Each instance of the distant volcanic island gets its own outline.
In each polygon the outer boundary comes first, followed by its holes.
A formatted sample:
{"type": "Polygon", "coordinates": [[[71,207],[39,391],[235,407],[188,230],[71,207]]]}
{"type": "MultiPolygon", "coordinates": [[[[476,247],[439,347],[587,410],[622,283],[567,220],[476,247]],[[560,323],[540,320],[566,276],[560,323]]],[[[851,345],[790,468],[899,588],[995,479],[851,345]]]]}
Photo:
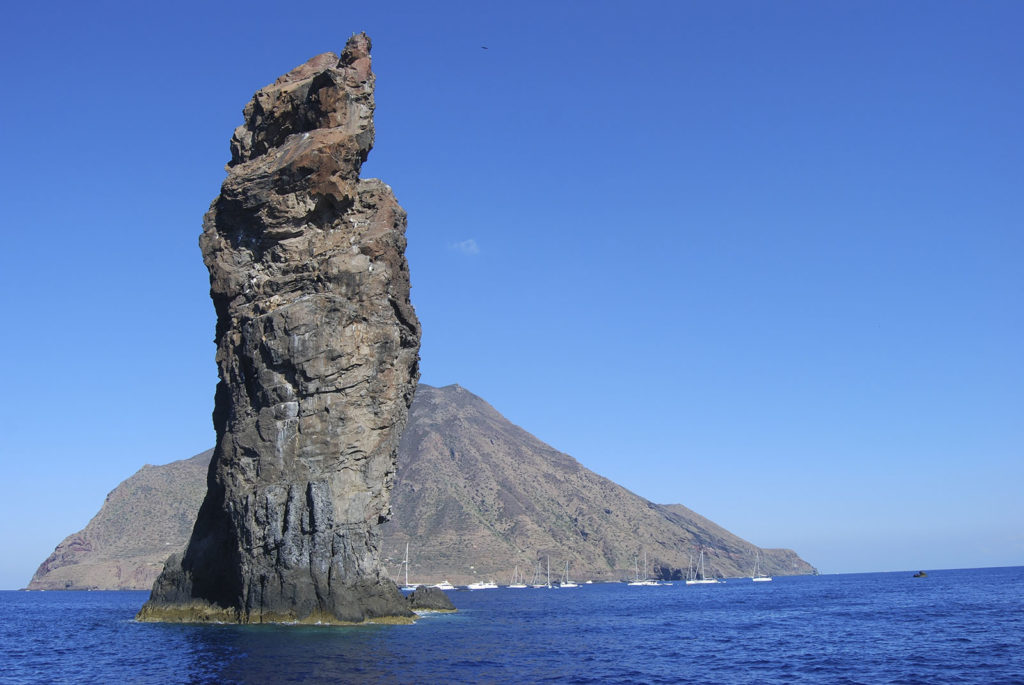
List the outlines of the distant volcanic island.
{"type": "MultiPolygon", "coordinates": [[[[381,561],[390,576],[404,582],[407,544],[409,582],[432,584],[446,579],[459,586],[485,579],[507,584],[516,567],[530,581],[539,565],[550,561],[554,572],[569,560],[573,579],[600,581],[632,580],[646,553],[653,576],[667,581],[684,576],[702,548],[708,574],[725,578],[751,576],[759,555],[761,571],[776,576],[815,573],[815,569],[790,549],[759,548],[680,504],[656,504],[593,472],[511,422],[481,398],[457,384],[440,388],[419,384],[400,444],[392,498],[393,516],[381,528],[381,561]]],[[[85,529],[69,535],[40,566],[29,585],[29,590],[150,589],[168,554],[185,546],[207,488],[205,476],[213,450],[161,466],[145,466],[114,489],[85,529]]]]}
{"type": "Polygon", "coordinates": [[[137,619],[145,621],[259,623],[272,622],[347,623],[411,619],[413,613],[397,586],[380,571],[379,527],[389,515],[398,446],[418,379],[419,323],[409,298],[409,272],[404,254],[406,217],[387,184],[358,176],[374,140],[374,85],[368,36],[357,33],[340,54],[320,54],[257,92],[244,111],[245,123],[234,132],[227,178],[205,217],[200,243],[217,315],[216,338],[219,376],[213,418],[218,439],[207,476],[207,491],[184,553],[169,557],[137,619]]]}

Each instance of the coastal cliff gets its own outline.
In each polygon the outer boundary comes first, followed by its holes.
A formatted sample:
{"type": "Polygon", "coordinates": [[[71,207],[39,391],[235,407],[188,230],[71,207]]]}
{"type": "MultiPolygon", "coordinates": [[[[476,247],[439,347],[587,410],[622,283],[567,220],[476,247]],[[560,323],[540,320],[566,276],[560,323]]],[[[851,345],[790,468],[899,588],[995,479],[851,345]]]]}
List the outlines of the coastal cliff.
{"type": "Polygon", "coordinates": [[[359,172],[373,144],[374,85],[368,36],[352,36],[341,55],[320,54],[257,92],[244,111],[245,123],[234,132],[227,178],[204,220],[200,243],[217,315],[216,339],[219,376],[213,418],[218,439],[207,477],[207,491],[184,553],[169,558],[138,618],[147,621],[182,621],[359,623],[368,620],[408,620],[412,614],[397,587],[382,573],[379,560],[379,525],[388,518],[397,451],[418,377],[419,324],[409,298],[409,272],[404,254],[406,217],[387,185],[376,179],[360,179],[359,172]]]}

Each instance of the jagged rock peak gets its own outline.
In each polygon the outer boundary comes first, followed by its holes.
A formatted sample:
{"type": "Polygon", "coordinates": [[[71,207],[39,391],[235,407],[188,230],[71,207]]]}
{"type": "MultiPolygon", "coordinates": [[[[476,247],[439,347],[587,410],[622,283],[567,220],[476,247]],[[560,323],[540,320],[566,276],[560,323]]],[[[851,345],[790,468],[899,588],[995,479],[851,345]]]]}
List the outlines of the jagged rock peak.
{"type": "Polygon", "coordinates": [[[285,143],[289,136],[322,130],[341,129],[343,133],[357,139],[359,156],[347,159],[356,166],[349,170],[354,177],[358,175],[359,167],[372,147],[374,138],[373,119],[375,78],[371,69],[370,40],[363,32],[350,38],[340,58],[333,52],[320,54],[277,79],[274,83],[259,90],[243,111],[245,123],[236,129],[231,141],[232,158],[229,167],[266,154],[285,143]]]}
{"type": "Polygon", "coordinates": [[[388,187],[377,179],[359,179],[360,167],[373,143],[373,81],[367,36],[352,36],[341,56],[321,54],[257,92],[244,111],[245,123],[234,132],[228,175],[204,219],[200,245],[210,276],[210,291],[217,313],[217,361],[220,378],[213,417],[218,440],[207,480],[207,493],[184,555],[169,559],[139,617],[145,620],[263,622],[276,621],[351,622],[412,615],[396,586],[380,572],[378,525],[389,517],[397,449],[418,378],[419,323],[409,298],[409,269],[404,255],[406,216],[388,187]]]}

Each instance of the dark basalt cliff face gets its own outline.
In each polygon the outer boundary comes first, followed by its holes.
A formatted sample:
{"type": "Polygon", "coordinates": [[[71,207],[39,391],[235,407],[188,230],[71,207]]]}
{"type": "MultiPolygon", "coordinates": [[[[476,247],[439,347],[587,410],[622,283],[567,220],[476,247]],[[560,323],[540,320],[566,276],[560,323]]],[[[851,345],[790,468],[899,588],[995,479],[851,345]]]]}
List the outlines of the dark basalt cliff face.
{"type": "Polygon", "coordinates": [[[217,314],[217,362],[220,376],[213,418],[218,437],[204,499],[185,553],[168,559],[139,620],[261,622],[292,621],[338,623],[411,616],[406,601],[380,568],[378,526],[388,518],[398,445],[418,378],[419,324],[409,299],[409,274],[404,254],[406,217],[386,184],[358,176],[373,142],[374,83],[366,35],[351,37],[341,56],[321,54],[259,91],[244,110],[245,124],[234,132],[227,178],[205,218],[200,242],[217,314]]]}

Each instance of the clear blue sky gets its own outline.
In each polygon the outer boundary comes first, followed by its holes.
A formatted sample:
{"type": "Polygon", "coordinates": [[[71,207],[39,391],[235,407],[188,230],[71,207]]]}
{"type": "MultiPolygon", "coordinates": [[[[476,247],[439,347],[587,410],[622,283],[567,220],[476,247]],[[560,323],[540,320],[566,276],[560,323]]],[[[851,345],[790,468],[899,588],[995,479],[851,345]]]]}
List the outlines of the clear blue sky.
{"type": "Polygon", "coordinates": [[[825,572],[1024,564],[1024,269],[1024,40],[1021,2],[646,2],[635,2],[141,3],[20,3],[7,9],[0,30],[4,75],[0,183],[3,416],[0,588],[21,588],[61,538],[84,526],[114,486],[142,466],[188,457],[213,445],[214,315],[197,241],[203,213],[219,191],[231,133],[253,91],[317,53],[340,49],[353,31],[370,33],[378,82],[377,143],[363,174],[384,178],[407,210],[414,302],[423,324],[423,382],[464,385],[528,431],[651,501],[683,503],[758,545],[791,547],[825,572]]]}

